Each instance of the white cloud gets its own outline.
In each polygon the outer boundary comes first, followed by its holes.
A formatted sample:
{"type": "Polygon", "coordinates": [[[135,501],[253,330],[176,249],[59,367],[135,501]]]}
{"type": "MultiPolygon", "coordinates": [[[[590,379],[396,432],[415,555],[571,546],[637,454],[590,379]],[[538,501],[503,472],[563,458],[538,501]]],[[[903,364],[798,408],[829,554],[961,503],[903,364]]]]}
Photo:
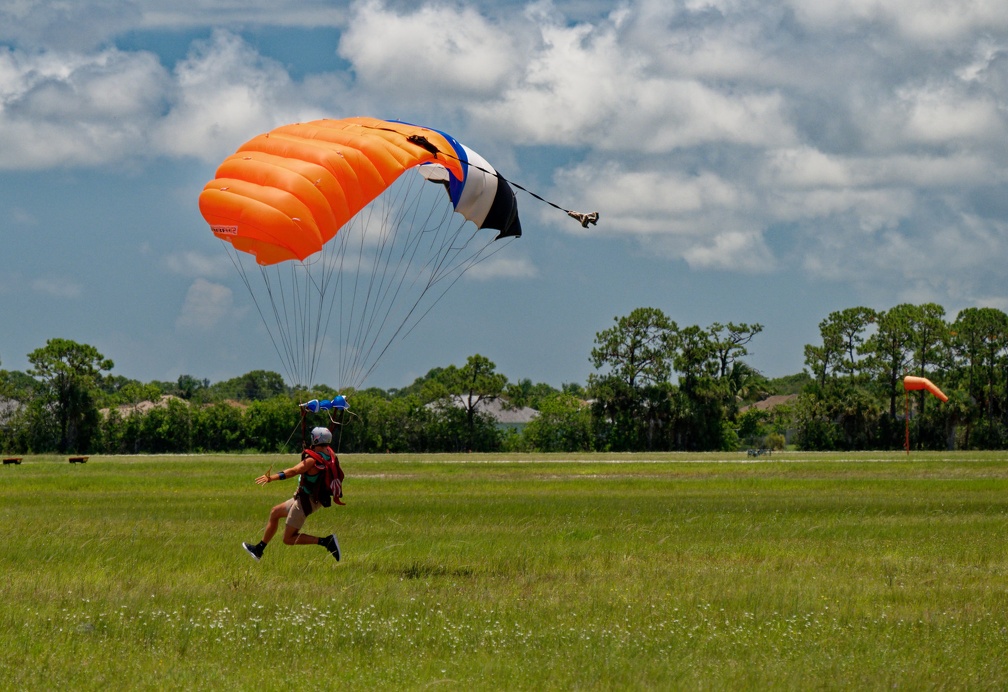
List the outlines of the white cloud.
{"type": "Polygon", "coordinates": [[[86,2],[63,2],[47,0],[9,0],[0,5],[0,41],[8,41],[33,48],[46,47],[58,47],[65,50],[88,49],[100,44],[108,37],[136,26],[140,19],[140,13],[136,2],[129,0],[90,0],[86,2]]]}
{"type": "Polygon", "coordinates": [[[465,276],[477,280],[490,280],[503,278],[508,279],[521,279],[534,278],[539,274],[535,265],[530,259],[521,257],[508,257],[494,256],[475,265],[466,272],[465,276]]]}
{"type": "Polygon", "coordinates": [[[0,50],[0,150],[6,152],[0,160],[1,168],[36,168],[72,165],[98,165],[132,156],[146,145],[146,133],[164,109],[170,89],[170,78],[152,53],[129,53],[108,49],[94,54],[47,53],[37,55],[0,50]]]}
{"type": "MultiPolygon", "coordinates": [[[[738,182],[711,172],[692,175],[663,171],[627,171],[615,163],[601,168],[581,167],[565,171],[558,176],[557,187],[580,190],[584,196],[578,203],[582,209],[603,209],[602,227],[609,236],[622,234],[635,239],[650,252],[672,258],[682,258],[692,267],[760,272],[771,271],[777,263],[763,239],[756,197],[738,182]]],[[[578,227],[564,223],[561,228],[590,237],[597,231],[584,232],[578,227]]]]}
{"type": "MultiPolygon", "coordinates": [[[[779,146],[797,141],[785,111],[786,101],[777,89],[754,80],[744,86],[712,78],[713,68],[697,70],[690,63],[691,45],[682,45],[649,27],[648,18],[668,23],[670,11],[663,7],[656,18],[654,4],[640,3],[616,10],[599,22],[569,25],[550,15],[530,13],[541,39],[528,54],[499,96],[466,106],[481,130],[507,132],[509,137],[523,143],[582,146],[605,151],[641,152],[653,155],[710,143],[779,146]]],[[[753,66],[755,53],[738,60],[753,66]]]]}
{"type": "Polygon", "coordinates": [[[391,10],[382,2],[370,0],[355,4],[353,15],[340,39],[339,54],[352,64],[360,83],[367,91],[384,93],[394,100],[420,98],[445,108],[450,99],[492,95],[501,88],[519,60],[515,38],[504,28],[494,24],[471,7],[434,4],[424,4],[402,13],[391,10]]]}
{"type": "Polygon", "coordinates": [[[995,101],[987,95],[972,96],[961,89],[948,87],[916,90],[899,94],[907,107],[906,137],[912,141],[941,145],[951,143],[957,145],[979,144],[990,140],[1003,141],[1007,133],[1005,115],[995,101]]]}
{"type": "Polygon", "coordinates": [[[712,172],[706,172],[691,176],[677,172],[628,170],[617,164],[611,164],[600,168],[585,166],[561,172],[558,176],[557,187],[579,190],[582,196],[579,206],[587,210],[605,209],[604,225],[613,231],[647,235],[673,233],[702,233],[703,229],[689,231],[690,224],[702,216],[720,214],[727,210],[745,210],[751,203],[744,189],[712,172]]]}
{"type": "Polygon", "coordinates": [[[186,251],[168,254],[164,259],[165,266],[173,273],[183,276],[208,278],[216,276],[221,272],[222,266],[221,255],[211,256],[192,251],[186,251]]]}
{"type": "Polygon", "coordinates": [[[1002,30],[1008,28],[1008,6],[998,0],[972,0],[968,2],[949,2],[943,0],[819,0],[813,3],[800,0],[788,0],[788,4],[802,23],[821,29],[854,31],[869,23],[890,28],[899,35],[919,41],[949,41],[958,39],[977,31],[1002,30]]]}
{"type": "Polygon", "coordinates": [[[225,286],[199,278],[194,281],[188,290],[180,313],[176,321],[176,326],[185,329],[205,330],[219,328],[228,316],[234,305],[233,294],[231,290],[225,286]]]}
{"type": "Polygon", "coordinates": [[[35,277],[30,284],[30,288],[32,292],[58,299],[75,299],[80,297],[82,290],[80,285],[63,277],[53,276],[35,277]]]}
{"type": "Polygon", "coordinates": [[[34,54],[0,49],[0,151],[0,168],[10,169],[100,165],[161,155],[196,157],[206,161],[218,161],[254,135],[287,122],[323,117],[326,110],[309,102],[282,66],[257,54],[241,38],[226,32],[216,32],[209,41],[196,43],[188,58],[169,73],[152,53],[108,50],[87,54],[52,52],[34,54]]]}
{"type": "Polygon", "coordinates": [[[177,156],[192,156],[211,161],[220,160],[253,136],[282,124],[321,117],[326,114],[317,106],[309,104],[301,90],[297,88],[284,68],[276,62],[261,57],[240,38],[227,32],[216,32],[210,41],[198,43],[187,59],[175,68],[177,96],[169,113],[159,121],[152,145],[162,152],[177,156]]]}
{"type": "Polygon", "coordinates": [[[0,42],[8,42],[34,50],[89,50],[107,43],[112,38],[129,31],[176,30],[227,25],[267,25],[297,27],[340,27],[346,20],[345,3],[334,3],[329,0],[216,0],[212,4],[202,0],[173,0],[167,3],[162,0],[90,0],[83,2],[64,0],[6,0],[0,6],[0,42]]]}
{"type": "Polygon", "coordinates": [[[764,183],[775,188],[786,187],[796,189],[803,189],[827,186],[832,187],[840,187],[851,185],[853,181],[848,162],[839,157],[831,155],[808,146],[771,150],[767,154],[763,173],[764,183]]]}
{"type": "Polygon", "coordinates": [[[752,272],[762,273],[774,269],[776,265],[775,259],[765,244],[760,234],[756,232],[734,231],[719,232],[691,246],[683,252],[683,256],[690,266],[697,268],[752,272]]]}

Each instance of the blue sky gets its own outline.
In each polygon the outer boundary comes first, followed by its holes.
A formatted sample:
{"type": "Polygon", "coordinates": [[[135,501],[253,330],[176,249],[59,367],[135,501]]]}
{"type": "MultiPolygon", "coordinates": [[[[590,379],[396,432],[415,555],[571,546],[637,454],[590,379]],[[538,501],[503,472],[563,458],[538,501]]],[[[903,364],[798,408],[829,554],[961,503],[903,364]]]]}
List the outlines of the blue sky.
{"type": "MultiPolygon", "coordinates": [[[[748,362],[771,377],[801,371],[804,345],[818,341],[818,322],[831,311],[861,305],[885,309],[902,302],[938,302],[951,320],[964,306],[1008,307],[1008,6],[1001,2],[732,0],[396,2],[101,0],[83,3],[19,0],[0,7],[0,368],[28,369],[27,353],[56,336],[91,344],[116,363],[113,373],[146,381],[188,375],[218,381],[256,369],[281,370],[280,362],[226,254],[199,214],[196,198],[220,161],[252,136],[286,123],[322,117],[372,116],[408,120],[445,130],[478,151],[510,179],[572,209],[600,211],[601,223],[588,230],[519,192],[524,236],[456,286],[413,333],[385,355],[367,385],[401,387],[429,370],[480,352],[512,380],[585,383],[595,334],[638,306],[659,307],[681,326],[744,321],[764,324],[748,362]]],[[[334,384],[322,365],[317,380],[334,384]]]]}

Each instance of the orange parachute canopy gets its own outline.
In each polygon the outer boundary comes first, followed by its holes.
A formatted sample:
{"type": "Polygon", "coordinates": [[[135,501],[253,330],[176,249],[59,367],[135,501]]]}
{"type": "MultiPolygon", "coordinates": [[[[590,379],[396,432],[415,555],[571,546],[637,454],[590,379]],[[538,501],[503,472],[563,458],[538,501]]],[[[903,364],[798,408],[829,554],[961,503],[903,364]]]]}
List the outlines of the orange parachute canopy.
{"type": "Polygon", "coordinates": [[[199,207],[215,236],[230,243],[238,250],[254,255],[259,265],[271,265],[288,260],[302,260],[318,252],[354,216],[386,190],[405,171],[415,167],[440,169],[456,210],[478,226],[499,229],[502,236],[520,236],[513,191],[485,160],[441,131],[400,122],[360,117],[285,125],[253,138],[225,160],[199,196],[199,207]]]}
{"type": "Polygon", "coordinates": [[[949,398],[935,385],[927,378],[907,375],[904,379],[904,387],[905,391],[909,391],[926,390],[945,403],[949,398]]]}
{"type": "MultiPolygon", "coordinates": [[[[283,125],[249,140],[223,161],[199,195],[199,207],[213,234],[221,240],[250,294],[293,385],[309,387],[322,363],[337,368],[341,386],[354,388],[363,382],[392,344],[409,333],[465,271],[501,249],[495,242],[522,236],[513,187],[482,156],[443,131],[398,121],[358,117],[283,125]],[[325,352],[324,346],[330,327],[340,339],[336,349],[325,352]]],[[[594,214],[574,216],[584,223],[598,220],[594,214]]]]}

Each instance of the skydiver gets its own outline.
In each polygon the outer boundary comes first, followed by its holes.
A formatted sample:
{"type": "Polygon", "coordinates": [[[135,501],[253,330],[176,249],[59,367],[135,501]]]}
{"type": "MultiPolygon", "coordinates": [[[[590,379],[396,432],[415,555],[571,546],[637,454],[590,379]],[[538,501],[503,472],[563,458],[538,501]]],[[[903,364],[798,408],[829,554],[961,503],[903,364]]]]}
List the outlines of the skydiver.
{"type": "MultiPolygon", "coordinates": [[[[280,518],[286,517],[283,542],[288,545],[322,545],[339,561],[341,556],[339,544],[335,533],[325,537],[318,537],[300,532],[307,516],[319,508],[328,504],[323,502],[325,464],[331,460],[339,470],[335,453],[330,446],[332,439],[331,430],[318,426],[311,431],[310,447],[303,452],[301,461],[296,466],[272,475],[269,470],[254,480],[260,486],[299,474],[298,487],[293,497],[272,508],[262,539],[258,544],[242,543],[244,548],[256,561],[260,560],[265,549],[277,530],[280,518]]],[[[341,504],[337,495],[336,502],[341,504]]]]}

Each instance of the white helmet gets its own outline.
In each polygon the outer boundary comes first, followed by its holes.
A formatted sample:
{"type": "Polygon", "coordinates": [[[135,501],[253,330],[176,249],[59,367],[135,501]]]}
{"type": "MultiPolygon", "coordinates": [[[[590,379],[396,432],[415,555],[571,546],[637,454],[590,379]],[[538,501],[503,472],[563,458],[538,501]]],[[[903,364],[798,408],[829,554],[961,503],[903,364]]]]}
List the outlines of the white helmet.
{"type": "Polygon", "coordinates": [[[310,436],[311,442],[311,446],[327,444],[331,444],[332,440],[332,433],[327,427],[316,427],[311,432],[310,436]]]}

